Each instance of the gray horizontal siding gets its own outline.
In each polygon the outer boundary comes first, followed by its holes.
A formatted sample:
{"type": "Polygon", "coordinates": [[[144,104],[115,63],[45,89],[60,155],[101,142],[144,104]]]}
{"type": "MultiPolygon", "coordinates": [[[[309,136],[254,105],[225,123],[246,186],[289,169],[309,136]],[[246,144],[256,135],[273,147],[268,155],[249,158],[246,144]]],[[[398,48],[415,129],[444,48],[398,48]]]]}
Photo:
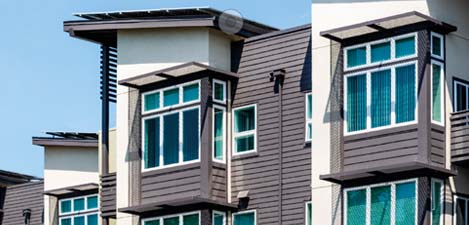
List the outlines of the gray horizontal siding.
{"type": "Polygon", "coordinates": [[[238,73],[240,77],[235,92],[233,107],[257,103],[258,128],[258,149],[257,155],[246,157],[235,158],[232,162],[232,202],[237,203],[237,194],[241,191],[248,190],[250,199],[248,209],[257,209],[258,215],[258,224],[279,224],[279,202],[282,202],[281,213],[283,224],[304,224],[304,205],[310,198],[311,166],[311,148],[305,142],[305,94],[311,91],[310,36],[312,31],[306,26],[293,31],[245,42],[243,49],[238,73]],[[280,167],[279,150],[279,95],[274,90],[274,83],[269,81],[269,74],[276,69],[286,69],[286,76],[283,88],[282,105],[282,164],[280,167]],[[282,195],[280,200],[279,193],[280,184],[282,184],[282,195]],[[282,178],[280,182],[280,170],[282,178]]]}
{"type": "Polygon", "coordinates": [[[153,203],[164,201],[196,196],[200,196],[200,176],[201,172],[200,167],[200,163],[195,163],[182,166],[160,170],[151,171],[142,173],[141,189],[142,191],[142,204],[153,203]]]}
{"type": "Polygon", "coordinates": [[[444,167],[445,165],[445,158],[446,160],[445,153],[445,132],[444,127],[438,125],[432,124],[431,127],[431,152],[430,159],[433,164],[444,167]]]}
{"type": "Polygon", "coordinates": [[[465,111],[463,112],[454,113],[450,118],[451,122],[451,156],[453,162],[460,162],[469,161],[469,111],[465,111]]]}
{"type": "Polygon", "coordinates": [[[101,207],[101,215],[104,217],[112,217],[116,215],[116,173],[110,173],[112,174],[105,175],[101,177],[101,191],[100,195],[101,207]]]}
{"type": "Polygon", "coordinates": [[[3,224],[8,225],[24,225],[23,209],[30,209],[32,213],[31,218],[30,225],[39,225],[43,224],[44,203],[44,199],[43,195],[44,187],[43,182],[35,182],[31,183],[23,184],[8,187],[6,193],[4,208],[3,224]]]}
{"type": "Polygon", "coordinates": [[[370,168],[406,162],[414,161],[418,159],[418,130],[417,125],[410,125],[366,133],[347,136],[344,137],[343,166],[344,171],[370,168]]]}
{"type": "Polygon", "coordinates": [[[227,187],[226,183],[227,179],[226,172],[226,167],[223,165],[219,165],[215,163],[214,163],[212,167],[211,184],[212,189],[211,190],[211,198],[214,200],[221,202],[227,202],[227,187]]]}

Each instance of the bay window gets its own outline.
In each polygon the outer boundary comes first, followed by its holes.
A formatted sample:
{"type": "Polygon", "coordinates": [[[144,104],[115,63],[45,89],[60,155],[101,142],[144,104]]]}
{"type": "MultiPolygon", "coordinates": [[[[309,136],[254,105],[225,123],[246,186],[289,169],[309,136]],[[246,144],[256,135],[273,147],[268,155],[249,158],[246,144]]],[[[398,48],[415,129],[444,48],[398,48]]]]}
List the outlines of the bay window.
{"type": "Polygon", "coordinates": [[[245,211],[234,213],[233,214],[233,225],[256,225],[257,223],[256,212],[255,210],[251,210],[249,211],[245,211]]]}
{"type": "Polygon", "coordinates": [[[247,106],[236,108],[233,111],[234,130],[233,135],[234,139],[233,143],[233,147],[234,155],[247,153],[251,152],[255,152],[257,149],[257,108],[255,104],[247,106]]]}
{"type": "Polygon", "coordinates": [[[416,180],[412,180],[408,181],[401,181],[356,188],[346,189],[345,192],[345,225],[415,225],[417,222],[417,190],[417,184],[416,180]]]}
{"type": "Polygon", "coordinates": [[[346,133],[352,133],[354,132],[392,126],[399,125],[415,121],[416,117],[417,95],[417,72],[416,63],[412,63],[400,64],[392,66],[345,76],[345,111],[346,133]]]}
{"type": "Polygon", "coordinates": [[[200,101],[200,81],[194,81],[158,90],[143,93],[142,96],[143,101],[142,108],[143,113],[145,114],[172,108],[182,106],[193,103],[196,103],[200,101]]]}
{"type": "Polygon", "coordinates": [[[143,220],[142,224],[145,225],[200,225],[200,212],[189,212],[191,213],[187,213],[160,217],[144,219],[143,220]]]}
{"type": "Polygon", "coordinates": [[[94,194],[95,195],[81,196],[72,198],[60,199],[59,202],[59,221],[60,225],[98,225],[98,209],[99,211],[98,202],[98,195],[94,194]]]}
{"type": "Polygon", "coordinates": [[[215,161],[224,163],[226,141],[225,138],[226,134],[225,129],[226,125],[225,120],[225,107],[213,106],[213,116],[212,114],[213,122],[212,120],[213,128],[212,144],[213,156],[213,160],[215,161]]]}
{"type": "Polygon", "coordinates": [[[432,85],[431,92],[431,96],[432,122],[439,124],[443,124],[444,110],[443,108],[444,104],[444,68],[442,63],[436,61],[432,61],[431,72],[431,81],[432,85]]]}
{"type": "Polygon", "coordinates": [[[214,102],[222,104],[226,104],[226,94],[227,96],[226,89],[226,82],[214,79],[213,82],[212,87],[213,91],[212,89],[213,94],[212,94],[214,102]]]}
{"type": "Polygon", "coordinates": [[[454,201],[454,211],[453,209],[454,217],[454,225],[469,225],[469,218],[468,220],[469,212],[469,198],[464,197],[460,196],[455,196],[454,201]]]}
{"type": "Polygon", "coordinates": [[[431,35],[430,42],[431,40],[431,56],[442,60],[444,59],[444,40],[443,35],[436,33],[432,32],[431,35]]]}
{"type": "Polygon", "coordinates": [[[432,179],[431,184],[431,224],[434,225],[442,225],[443,223],[443,208],[444,186],[442,180],[432,179]]]}
{"type": "Polygon", "coordinates": [[[224,212],[214,211],[213,210],[212,217],[212,224],[215,225],[226,225],[226,214],[224,212]]]}

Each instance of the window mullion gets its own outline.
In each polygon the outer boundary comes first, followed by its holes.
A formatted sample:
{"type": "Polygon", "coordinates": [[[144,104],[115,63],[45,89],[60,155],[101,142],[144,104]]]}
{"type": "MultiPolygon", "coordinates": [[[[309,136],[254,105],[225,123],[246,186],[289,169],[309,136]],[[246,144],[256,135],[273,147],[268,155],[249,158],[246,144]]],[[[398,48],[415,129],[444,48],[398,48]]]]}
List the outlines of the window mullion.
{"type": "Polygon", "coordinates": [[[390,120],[391,125],[394,125],[396,122],[396,115],[395,111],[396,105],[396,89],[395,84],[396,82],[395,73],[396,75],[395,70],[396,72],[395,68],[392,68],[391,71],[391,122],[390,120]]]}
{"type": "Polygon", "coordinates": [[[162,167],[164,162],[163,158],[164,158],[163,152],[164,150],[164,141],[163,136],[164,128],[163,130],[164,124],[163,116],[159,116],[161,117],[158,117],[159,123],[160,124],[159,129],[159,137],[160,141],[159,145],[159,167],[162,167]]]}
{"type": "Polygon", "coordinates": [[[390,223],[391,225],[395,225],[395,215],[396,199],[395,184],[392,184],[391,187],[391,205],[390,210],[391,210],[390,214],[391,218],[390,223]]]}
{"type": "Polygon", "coordinates": [[[366,223],[367,225],[371,225],[371,187],[367,187],[366,190],[366,219],[366,223]]]}
{"type": "Polygon", "coordinates": [[[371,129],[371,87],[371,74],[372,73],[368,72],[366,74],[366,106],[367,114],[366,125],[366,129],[371,129]]]}
{"type": "Polygon", "coordinates": [[[178,114],[178,141],[179,139],[178,148],[178,163],[182,163],[184,161],[183,158],[183,115],[183,111],[179,111],[178,114]]]}

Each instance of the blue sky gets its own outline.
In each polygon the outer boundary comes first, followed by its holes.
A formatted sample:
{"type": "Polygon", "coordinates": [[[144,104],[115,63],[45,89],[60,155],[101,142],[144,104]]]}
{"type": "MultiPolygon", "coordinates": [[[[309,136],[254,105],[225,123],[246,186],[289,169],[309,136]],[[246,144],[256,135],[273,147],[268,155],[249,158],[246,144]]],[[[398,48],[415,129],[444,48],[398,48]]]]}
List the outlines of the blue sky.
{"type": "MultiPolygon", "coordinates": [[[[235,9],[247,18],[279,28],[286,28],[310,23],[310,0],[283,1],[279,0],[163,0],[82,0],[78,1],[66,0],[43,0],[39,1],[23,0],[14,1],[0,1],[0,25],[2,29],[0,37],[0,75],[2,82],[0,98],[0,169],[41,176],[44,162],[42,147],[32,146],[32,136],[41,136],[46,131],[70,131],[95,132],[100,129],[99,74],[99,45],[71,38],[63,32],[62,21],[76,19],[71,14],[75,12],[85,12],[165,8],[199,6],[209,6],[220,10],[235,9]]],[[[114,125],[114,119],[110,122],[114,125]]]]}

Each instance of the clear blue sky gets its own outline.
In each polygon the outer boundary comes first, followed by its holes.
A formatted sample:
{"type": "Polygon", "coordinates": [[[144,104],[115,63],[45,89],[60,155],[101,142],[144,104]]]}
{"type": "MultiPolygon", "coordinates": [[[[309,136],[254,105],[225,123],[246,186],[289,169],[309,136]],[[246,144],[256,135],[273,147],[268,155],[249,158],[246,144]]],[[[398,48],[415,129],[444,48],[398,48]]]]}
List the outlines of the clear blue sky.
{"type": "MultiPolygon", "coordinates": [[[[201,6],[209,6],[220,10],[237,9],[244,17],[279,28],[286,28],[310,23],[310,0],[295,0],[291,1],[279,0],[163,0],[45,0],[38,1],[28,0],[15,0],[13,1],[0,1],[1,12],[0,17],[0,75],[2,83],[0,98],[0,169],[41,176],[43,175],[43,148],[31,145],[32,136],[41,136],[46,131],[70,131],[95,132],[100,129],[99,74],[99,45],[71,38],[63,32],[62,21],[76,19],[71,14],[75,12],[85,12],[201,6]]],[[[114,119],[110,122],[114,125],[114,119]]]]}

